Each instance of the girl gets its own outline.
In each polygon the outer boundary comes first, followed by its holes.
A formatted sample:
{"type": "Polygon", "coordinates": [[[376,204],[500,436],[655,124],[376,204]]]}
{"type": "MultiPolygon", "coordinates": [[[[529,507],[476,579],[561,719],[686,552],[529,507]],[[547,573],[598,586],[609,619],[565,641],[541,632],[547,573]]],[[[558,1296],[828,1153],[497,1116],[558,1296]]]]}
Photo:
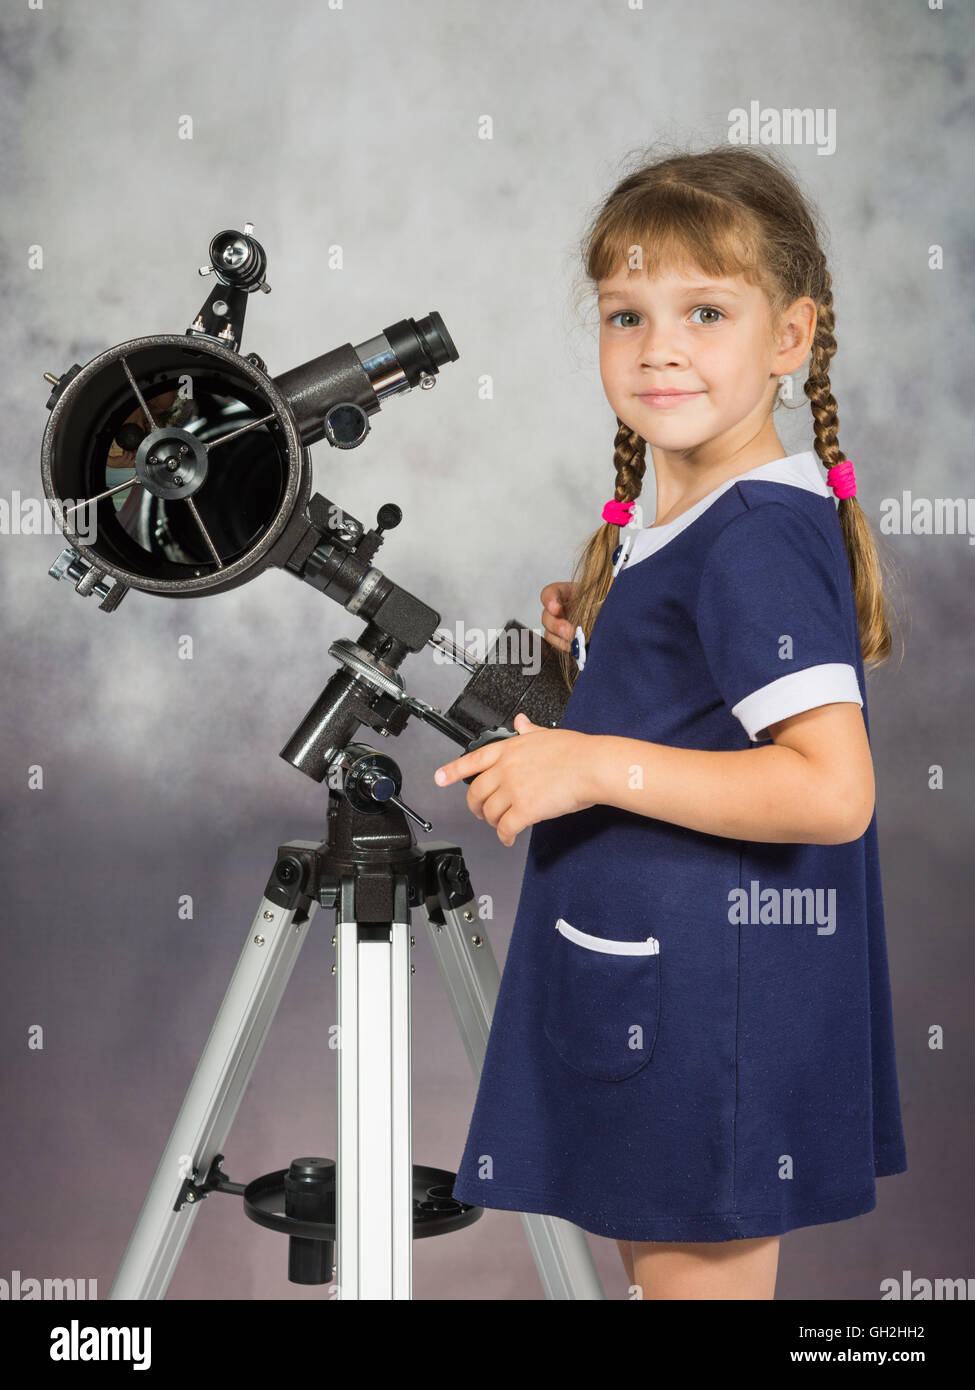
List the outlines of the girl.
{"type": "Polygon", "coordinates": [[[542,590],[548,636],[560,649],[571,692],[560,727],[549,730],[516,716],[518,735],[457,758],[436,775],[441,786],[473,775],[466,803],[509,847],[531,825],[524,879],[455,1197],[481,1206],[557,1215],[617,1242],[634,1293],[650,1299],[772,1299],[782,1232],[868,1213],[876,1206],[875,1177],[907,1170],[896,1075],[864,673],[889,655],[891,642],[875,547],[843,452],[827,367],[836,347],[831,281],[811,208],[781,163],[762,150],[731,146],[659,159],[624,178],[599,209],[585,241],[585,274],[598,292],[601,381],[617,419],[614,496],[584,550],[574,580],[542,590]],[[812,407],[815,450],[786,455],[771,418],[781,379],[812,355],[805,390],[812,407]],[[657,489],[656,521],[642,528],[634,515],[649,447],[657,489]]]}

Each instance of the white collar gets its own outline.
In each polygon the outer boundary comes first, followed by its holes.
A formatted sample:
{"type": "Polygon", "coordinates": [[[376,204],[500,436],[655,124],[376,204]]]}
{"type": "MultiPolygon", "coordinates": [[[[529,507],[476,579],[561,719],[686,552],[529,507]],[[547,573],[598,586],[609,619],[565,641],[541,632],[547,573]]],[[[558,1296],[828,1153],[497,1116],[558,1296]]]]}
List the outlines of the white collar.
{"type": "Polygon", "coordinates": [[[658,526],[635,527],[631,524],[620,531],[621,542],[629,541],[625,564],[626,569],[659,550],[700,516],[727,490],[742,481],[759,481],[776,482],[799,487],[825,497],[831,496],[818,456],[812,451],[806,451],[761,465],[729,478],[672,521],[658,526]]]}

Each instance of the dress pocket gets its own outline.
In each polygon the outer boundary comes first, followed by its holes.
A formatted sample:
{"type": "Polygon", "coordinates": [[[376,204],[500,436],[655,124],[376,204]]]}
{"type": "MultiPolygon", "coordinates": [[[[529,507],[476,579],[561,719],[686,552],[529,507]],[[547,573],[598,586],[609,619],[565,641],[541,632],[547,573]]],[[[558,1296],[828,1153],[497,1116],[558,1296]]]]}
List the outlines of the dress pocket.
{"type": "Polygon", "coordinates": [[[659,1007],[659,944],[653,936],[641,941],[623,941],[586,934],[559,917],[552,934],[543,1025],[544,1033],[563,1061],[586,1076],[596,1080],[618,1081],[634,1075],[650,1061],[657,1034],[659,1007]]]}

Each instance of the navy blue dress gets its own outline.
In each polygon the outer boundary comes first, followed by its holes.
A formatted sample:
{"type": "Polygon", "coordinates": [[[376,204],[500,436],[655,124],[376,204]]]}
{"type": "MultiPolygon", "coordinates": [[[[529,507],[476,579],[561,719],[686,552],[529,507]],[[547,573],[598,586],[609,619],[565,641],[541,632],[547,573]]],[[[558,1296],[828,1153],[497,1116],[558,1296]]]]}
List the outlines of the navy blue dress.
{"type": "MultiPolygon", "coordinates": [[[[533,825],[519,902],[454,1197],[484,1207],[560,1216],[599,1236],[640,1241],[714,1241],[770,1235],[867,1213],[876,1206],[875,1178],[907,1170],[897,1082],[876,820],[857,841],[831,846],[743,841],[706,834],[604,804],[533,825]]],[[[767,724],[825,703],[856,701],[867,720],[862,659],[849,568],[835,503],[811,451],[765,464],[724,483],[672,523],[621,532],[630,542],[599,613],[560,727],[695,749],[748,749],[768,740],[767,724]]]]}

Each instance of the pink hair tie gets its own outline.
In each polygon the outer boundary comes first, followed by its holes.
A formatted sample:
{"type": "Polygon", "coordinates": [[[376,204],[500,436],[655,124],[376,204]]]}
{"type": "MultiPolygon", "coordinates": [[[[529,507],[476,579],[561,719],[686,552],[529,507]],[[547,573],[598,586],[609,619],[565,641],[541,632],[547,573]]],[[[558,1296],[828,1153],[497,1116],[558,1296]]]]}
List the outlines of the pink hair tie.
{"type": "Polygon", "coordinates": [[[635,501],[619,502],[611,498],[604,506],[602,513],[602,519],[608,523],[625,526],[630,522],[635,501]]]}
{"type": "Polygon", "coordinates": [[[839,499],[855,496],[857,489],[852,461],[848,459],[847,460],[830,468],[827,473],[827,482],[839,499]]]}

